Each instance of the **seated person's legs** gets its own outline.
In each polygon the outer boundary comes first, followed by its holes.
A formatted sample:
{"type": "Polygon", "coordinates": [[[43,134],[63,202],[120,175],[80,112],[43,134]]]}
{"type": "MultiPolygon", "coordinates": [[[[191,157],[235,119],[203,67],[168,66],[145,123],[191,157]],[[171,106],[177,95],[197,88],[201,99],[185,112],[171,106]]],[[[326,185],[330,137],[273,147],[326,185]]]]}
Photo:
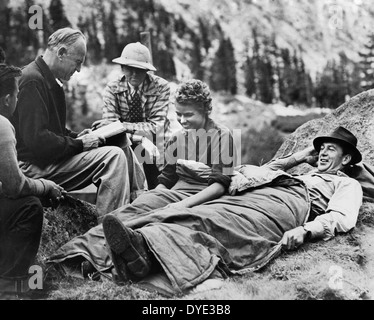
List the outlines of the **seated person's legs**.
{"type": "Polygon", "coordinates": [[[157,178],[160,173],[160,172],[155,164],[150,164],[144,163],[143,166],[145,174],[147,181],[149,191],[150,190],[154,189],[157,185],[158,184],[158,180],[157,178]]]}
{"type": "MultiPolygon", "coordinates": [[[[22,165],[21,168],[25,175],[34,178],[43,178],[51,180],[61,185],[68,191],[80,189],[85,187],[93,183],[98,187],[97,194],[96,207],[100,217],[126,204],[130,203],[131,183],[127,158],[125,154],[120,148],[112,146],[102,147],[78,154],[60,163],[50,165],[43,169],[33,165],[22,165]]],[[[143,182],[145,180],[143,175],[143,182]]]]}
{"type": "Polygon", "coordinates": [[[0,235],[0,291],[6,292],[7,291],[12,292],[17,291],[17,280],[22,280],[27,281],[29,268],[33,263],[38,250],[42,230],[43,212],[43,208],[38,198],[34,197],[27,197],[16,200],[8,199],[0,199],[0,226],[1,230],[0,235]]]}

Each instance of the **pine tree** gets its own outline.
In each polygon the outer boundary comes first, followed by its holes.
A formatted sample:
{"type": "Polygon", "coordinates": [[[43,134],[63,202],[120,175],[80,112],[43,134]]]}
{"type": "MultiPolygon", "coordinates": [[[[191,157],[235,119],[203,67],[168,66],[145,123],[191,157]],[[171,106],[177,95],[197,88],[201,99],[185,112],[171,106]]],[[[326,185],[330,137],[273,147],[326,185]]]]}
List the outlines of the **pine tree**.
{"type": "Polygon", "coordinates": [[[364,49],[360,52],[359,53],[360,58],[361,78],[361,86],[364,90],[368,90],[374,88],[374,32],[370,33],[372,34],[369,34],[367,43],[364,45],[364,49]]]}
{"type": "Polygon", "coordinates": [[[255,88],[254,91],[256,100],[260,98],[259,85],[258,87],[259,80],[258,71],[258,67],[260,59],[260,47],[257,35],[257,33],[256,29],[252,29],[253,45],[253,53],[252,57],[253,73],[253,80],[255,88]]]}
{"type": "Polygon", "coordinates": [[[100,63],[102,60],[102,51],[101,44],[97,36],[98,32],[96,24],[95,19],[94,13],[92,13],[90,18],[85,19],[81,16],[79,16],[77,25],[78,29],[82,31],[87,37],[87,59],[94,64],[100,63]]]}
{"type": "Polygon", "coordinates": [[[201,51],[201,42],[198,36],[195,35],[195,33],[191,33],[191,37],[194,44],[195,44],[190,53],[191,57],[191,61],[190,66],[192,72],[197,79],[204,79],[204,69],[202,65],[203,59],[203,57],[201,51]]]}
{"type": "Polygon", "coordinates": [[[292,104],[292,100],[289,93],[292,85],[292,80],[294,75],[294,71],[292,67],[291,61],[291,57],[289,49],[285,48],[286,49],[281,49],[280,55],[281,61],[278,72],[279,80],[280,84],[279,86],[280,96],[280,100],[284,102],[287,106],[288,105],[292,104]]]}
{"type": "Polygon", "coordinates": [[[268,58],[269,57],[264,56],[258,63],[257,66],[259,77],[258,85],[259,87],[259,100],[265,103],[272,103],[273,101],[274,94],[273,89],[274,82],[273,75],[273,68],[271,62],[268,58]]]}
{"type": "Polygon", "coordinates": [[[40,46],[37,31],[33,30],[29,28],[29,15],[28,11],[30,6],[35,3],[31,0],[27,0],[19,6],[7,11],[8,22],[6,24],[8,27],[8,33],[5,39],[4,50],[6,51],[7,59],[7,63],[19,66],[23,66],[34,60],[37,53],[37,48],[40,46]]]}
{"type": "Polygon", "coordinates": [[[295,103],[303,105],[312,105],[312,82],[310,77],[305,68],[305,64],[300,53],[299,56],[295,50],[293,58],[293,76],[291,88],[291,100],[295,103]]]}
{"type": "Polygon", "coordinates": [[[236,63],[235,59],[234,48],[230,39],[231,38],[227,38],[225,47],[226,67],[228,77],[227,82],[227,88],[231,94],[235,94],[237,93],[237,89],[236,68],[236,63]]]}
{"type": "Polygon", "coordinates": [[[213,90],[220,90],[229,92],[232,94],[236,94],[237,90],[236,69],[236,64],[234,54],[234,49],[232,45],[231,41],[228,37],[227,39],[223,38],[221,41],[212,64],[211,70],[210,85],[213,90]]]}
{"type": "Polygon", "coordinates": [[[0,47],[2,47],[4,51],[7,49],[7,44],[10,31],[9,28],[10,28],[9,24],[10,16],[10,10],[8,7],[7,3],[3,2],[0,2],[0,47]]]}
{"type": "Polygon", "coordinates": [[[104,37],[105,41],[104,48],[104,55],[107,60],[110,61],[120,55],[122,48],[119,46],[117,38],[117,31],[115,15],[116,8],[114,3],[112,1],[110,7],[108,16],[106,16],[104,7],[101,2],[102,21],[104,30],[104,37]]]}
{"type": "Polygon", "coordinates": [[[244,68],[245,78],[245,82],[246,94],[251,97],[256,96],[256,86],[255,75],[255,71],[256,65],[255,67],[254,59],[248,55],[246,61],[244,68]]]}
{"type": "Polygon", "coordinates": [[[262,53],[257,62],[257,74],[258,82],[257,82],[259,94],[259,100],[265,103],[272,103],[274,98],[274,71],[271,53],[273,51],[270,47],[267,39],[264,39],[261,50],[262,53]]]}
{"type": "Polygon", "coordinates": [[[0,63],[5,63],[6,61],[6,56],[5,52],[1,46],[0,49],[0,63]]]}
{"type": "Polygon", "coordinates": [[[319,107],[335,109],[345,102],[345,100],[347,93],[347,84],[345,80],[345,77],[341,70],[341,66],[334,60],[328,62],[322,73],[318,76],[315,88],[314,95],[316,99],[317,103],[319,107]]]}
{"type": "Polygon", "coordinates": [[[67,18],[65,14],[64,8],[62,3],[61,0],[51,0],[49,8],[51,23],[52,30],[55,31],[61,28],[67,27],[71,27],[71,24],[67,18]]]}

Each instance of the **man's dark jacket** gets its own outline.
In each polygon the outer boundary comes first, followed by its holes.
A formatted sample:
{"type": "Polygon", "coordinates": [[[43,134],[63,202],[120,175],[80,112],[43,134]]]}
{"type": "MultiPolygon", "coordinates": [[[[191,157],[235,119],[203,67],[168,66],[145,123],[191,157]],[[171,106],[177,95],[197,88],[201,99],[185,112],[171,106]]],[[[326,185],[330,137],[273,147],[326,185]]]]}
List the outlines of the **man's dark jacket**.
{"type": "Polygon", "coordinates": [[[29,162],[43,168],[49,164],[57,162],[70,157],[83,151],[83,144],[81,140],[76,140],[77,134],[66,129],[66,107],[65,94],[63,88],[57,82],[49,68],[40,55],[36,60],[32,62],[23,69],[19,85],[18,103],[12,121],[16,131],[18,160],[29,162]]]}

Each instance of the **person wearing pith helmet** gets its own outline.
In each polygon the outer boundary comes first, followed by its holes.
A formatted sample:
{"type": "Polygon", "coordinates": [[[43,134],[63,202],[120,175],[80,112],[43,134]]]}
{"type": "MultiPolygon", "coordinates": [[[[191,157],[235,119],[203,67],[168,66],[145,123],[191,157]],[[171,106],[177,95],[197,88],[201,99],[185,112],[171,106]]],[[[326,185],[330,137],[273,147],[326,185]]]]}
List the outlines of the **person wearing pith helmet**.
{"type": "Polygon", "coordinates": [[[127,44],[123,50],[121,56],[112,60],[115,63],[121,66],[122,73],[120,77],[108,83],[104,91],[103,96],[102,119],[93,123],[93,128],[101,126],[117,120],[121,121],[132,143],[132,147],[139,160],[143,165],[149,189],[155,188],[158,183],[157,178],[163,167],[162,155],[165,145],[171,134],[170,120],[168,116],[169,111],[170,86],[168,81],[151,73],[158,70],[152,64],[150,51],[147,47],[139,42],[127,44]]]}
{"type": "Polygon", "coordinates": [[[146,70],[151,71],[157,71],[157,69],[152,65],[151,61],[151,57],[149,49],[144,45],[139,42],[131,43],[124,47],[121,56],[112,60],[115,63],[128,66],[146,70]]]}

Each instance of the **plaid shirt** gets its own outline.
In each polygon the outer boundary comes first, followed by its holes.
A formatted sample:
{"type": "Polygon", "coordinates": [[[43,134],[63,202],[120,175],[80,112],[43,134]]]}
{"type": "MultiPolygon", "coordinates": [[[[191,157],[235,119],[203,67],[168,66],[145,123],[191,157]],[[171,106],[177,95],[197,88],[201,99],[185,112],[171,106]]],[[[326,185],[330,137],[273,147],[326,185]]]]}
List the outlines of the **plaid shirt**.
{"type": "Polygon", "coordinates": [[[170,126],[170,122],[167,116],[169,108],[170,88],[169,84],[165,79],[148,73],[142,87],[141,98],[143,113],[143,118],[144,122],[130,123],[128,118],[129,108],[130,94],[126,79],[123,75],[119,78],[109,83],[104,90],[103,95],[104,105],[102,111],[102,118],[105,120],[119,120],[123,122],[126,128],[126,132],[133,134],[144,136],[153,141],[160,151],[160,153],[171,135],[170,126]]]}

